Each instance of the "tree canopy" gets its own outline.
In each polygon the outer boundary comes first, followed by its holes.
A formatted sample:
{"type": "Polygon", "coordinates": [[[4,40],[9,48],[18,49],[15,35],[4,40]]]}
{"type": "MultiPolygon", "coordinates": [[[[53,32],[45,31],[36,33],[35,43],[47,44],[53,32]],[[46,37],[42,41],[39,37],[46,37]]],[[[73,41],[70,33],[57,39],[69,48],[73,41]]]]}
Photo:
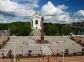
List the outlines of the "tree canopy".
{"type": "Polygon", "coordinates": [[[71,30],[71,29],[69,25],[59,24],[47,23],[49,24],[45,24],[44,29],[46,35],[54,35],[52,36],[57,35],[66,35],[70,34],[71,30]]]}
{"type": "MultiPolygon", "coordinates": [[[[31,22],[15,22],[11,23],[4,23],[6,24],[0,23],[0,30],[5,30],[10,29],[10,31],[11,35],[22,36],[28,36],[32,33],[31,22]]],[[[72,32],[73,34],[74,30],[77,34],[78,31],[79,30],[75,28],[75,29],[69,25],[67,24],[68,25],[64,24],[63,24],[49,23],[44,23],[44,31],[45,35],[53,36],[58,35],[67,35],[71,33],[72,32]]],[[[83,32],[84,30],[80,31],[83,32]]]]}
{"type": "Polygon", "coordinates": [[[11,34],[13,34],[19,36],[23,36],[30,35],[31,31],[32,31],[31,27],[31,23],[27,22],[28,23],[24,22],[14,22],[16,23],[12,23],[9,28],[11,32],[11,34]]]}
{"type": "Polygon", "coordinates": [[[46,24],[44,27],[45,35],[56,35],[58,33],[58,29],[57,25],[50,23],[46,24]]]}

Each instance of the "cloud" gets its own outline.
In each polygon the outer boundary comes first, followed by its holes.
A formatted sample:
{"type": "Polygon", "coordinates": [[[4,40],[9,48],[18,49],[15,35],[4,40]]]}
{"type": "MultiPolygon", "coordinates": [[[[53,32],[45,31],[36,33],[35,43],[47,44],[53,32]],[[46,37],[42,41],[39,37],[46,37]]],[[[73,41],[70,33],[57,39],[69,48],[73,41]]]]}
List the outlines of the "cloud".
{"type": "Polygon", "coordinates": [[[8,12],[12,12],[17,9],[21,7],[21,6],[14,2],[12,2],[9,0],[0,0],[0,11],[8,12]]]}
{"type": "Polygon", "coordinates": [[[25,15],[25,16],[31,16],[31,12],[34,12],[34,10],[32,8],[35,6],[34,4],[27,4],[26,6],[25,4],[19,4],[15,2],[13,2],[9,0],[0,0],[0,11],[4,12],[4,13],[9,13],[9,14],[11,13],[17,16],[18,16],[18,13],[19,13],[19,15],[21,15],[22,16],[25,15]],[[28,13],[28,15],[26,13],[28,13]],[[25,13],[25,12],[27,12],[25,13]],[[28,5],[28,6],[27,5],[28,5]],[[19,12],[18,12],[19,11],[19,12]],[[24,14],[23,13],[24,13],[24,14]]]}
{"type": "Polygon", "coordinates": [[[52,22],[63,22],[66,23],[64,22],[69,23],[70,22],[70,18],[69,13],[65,12],[66,11],[62,10],[68,8],[64,5],[60,5],[56,7],[50,2],[49,2],[43,6],[42,9],[42,13],[45,17],[47,21],[50,20],[52,20],[52,22]],[[48,18],[48,16],[49,16],[49,17],[48,18]]]}
{"type": "Polygon", "coordinates": [[[43,6],[42,9],[42,13],[45,15],[50,15],[59,14],[63,13],[63,11],[56,7],[50,2],[49,2],[43,6]]]}
{"type": "Polygon", "coordinates": [[[79,17],[80,16],[84,17],[84,10],[80,10],[76,13],[79,17]]]}
{"type": "Polygon", "coordinates": [[[0,23],[6,23],[7,19],[2,15],[0,13],[0,23]]]}
{"type": "Polygon", "coordinates": [[[0,23],[9,23],[19,21],[23,21],[26,22],[31,20],[27,17],[14,17],[4,16],[0,14],[0,23]]]}
{"type": "MultiPolygon", "coordinates": [[[[13,22],[18,20],[21,21],[27,21],[31,18],[32,14],[36,12],[34,9],[34,8],[38,8],[39,7],[38,2],[40,0],[0,0],[0,22],[4,22],[2,23],[7,22],[13,22]]],[[[37,11],[41,14],[40,15],[42,14],[44,16],[45,20],[45,22],[51,22],[56,23],[54,22],[61,23],[67,23],[71,22],[71,21],[76,19],[77,18],[79,20],[84,20],[84,10],[80,10],[76,12],[76,16],[77,16],[81,17],[79,18],[75,17],[75,16],[73,17],[74,16],[71,17],[69,12],[67,12],[68,7],[63,4],[63,5],[54,6],[50,1],[46,4],[42,6],[44,7],[42,7],[41,11],[37,11]]]]}
{"type": "Polygon", "coordinates": [[[64,5],[58,5],[57,8],[62,9],[67,9],[68,7],[63,4],[64,5]]]}
{"type": "Polygon", "coordinates": [[[38,3],[39,0],[13,0],[11,1],[21,2],[25,1],[26,2],[34,3],[38,3]]]}
{"type": "Polygon", "coordinates": [[[74,16],[77,18],[74,18],[76,22],[77,21],[84,21],[84,10],[79,10],[76,12],[74,12],[74,16]],[[77,20],[76,21],[76,19],[77,19],[77,20]]]}
{"type": "MultiPolygon", "coordinates": [[[[8,17],[10,19],[11,17],[15,17],[15,18],[18,17],[19,18],[19,17],[22,17],[25,18],[26,17],[29,18],[30,16],[32,16],[33,13],[35,13],[35,11],[33,10],[34,8],[40,7],[38,6],[37,2],[38,3],[38,0],[34,0],[33,3],[32,0],[0,0],[0,16],[3,16],[4,17],[5,16],[5,17],[8,17]],[[20,2],[23,2],[23,1],[28,1],[28,3],[27,4],[22,4],[22,3],[20,4],[20,2]]],[[[6,18],[6,19],[8,19],[6,18]]],[[[13,19],[13,18],[12,18],[13,19]]],[[[5,19],[4,20],[5,20],[5,19]]]]}

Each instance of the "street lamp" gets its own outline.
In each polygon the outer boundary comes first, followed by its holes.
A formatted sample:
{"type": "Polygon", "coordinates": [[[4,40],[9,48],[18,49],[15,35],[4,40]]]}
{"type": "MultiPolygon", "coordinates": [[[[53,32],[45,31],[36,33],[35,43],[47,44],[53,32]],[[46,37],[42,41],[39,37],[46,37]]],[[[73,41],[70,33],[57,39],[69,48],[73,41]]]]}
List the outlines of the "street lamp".
{"type": "Polygon", "coordinates": [[[64,56],[65,54],[64,49],[64,45],[63,48],[63,62],[64,62],[64,56]]]}
{"type": "Polygon", "coordinates": [[[16,50],[15,44],[14,42],[14,62],[16,62],[16,55],[15,48],[16,50]]]}
{"type": "MultiPolygon", "coordinates": [[[[64,62],[65,51],[64,50],[64,46],[61,46],[64,44],[61,45],[58,43],[63,49],[63,62],[64,62]]],[[[60,37],[63,39],[63,36],[60,37]]],[[[65,39],[65,41],[66,41],[66,40],[65,39]]]]}

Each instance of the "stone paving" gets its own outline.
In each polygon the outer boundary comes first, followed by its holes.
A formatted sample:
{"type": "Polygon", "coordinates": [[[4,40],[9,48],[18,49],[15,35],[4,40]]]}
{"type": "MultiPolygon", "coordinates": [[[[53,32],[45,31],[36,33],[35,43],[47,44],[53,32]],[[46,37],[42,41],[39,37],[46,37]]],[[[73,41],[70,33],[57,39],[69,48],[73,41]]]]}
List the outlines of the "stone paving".
{"type": "MultiPolygon", "coordinates": [[[[72,54],[74,52],[78,53],[76,52],[81,52],[82,48],[84,48],[84,47],[83,47],[79,44],[70,39],[70,37],[68,36],[62,36],[64,37],[58,36],[45,36],[45,40],[47,40],[50,42],[47,44],[40,44],[36,43],[36,40],[40,39],[39,38],[39,36],[23,36],[25,37],[21,36],[13,36],[15,37],[11,36],[10,35],[10,39],[7,43],[7,45],[6,45],[1,49],[0,50],[0,57],[2,57],[2,51],[6,57],[8,52],[11,48],[13,56],[15,52],[15,56],[16,55],[22,54],[23,56],[27,56],[25,55],[30,53],[27,51],[31,50],[31,52],[32,50],[31,55],[36,56],[38,56],[38,54],[47,55],[45,56],[59,53],[62,54],[62,52],[66,49],[70,50],[69,51],[69,54],[72,54]]],[[[63,58],[64,57],[46,57],[42,58],[29,58],[31,59],[27,58],[23,59],[20,58],[20,61],[16,61],[19,62],[48,62],[48,58],[49,58],[49,62],[62,62],[63,58]]],[[[79,56],[75,57],[65,57],[65,58],[64,62],[84,62],[84,56],[79,56]]],[[[12,61],[10,59],[6,59],[3,61],[3,59],[0,59],[0,62],[10,62],[12,61]]]]}
{"type": "MultiPolygon", "coordinates": [[[[23,58],[16,61],[17,62],[49,62],[47,61],[52,62],[63,62],[63,57],[51,57],[53,56],[49,57],[39,58],[24,58],[23,60],[23,58]]],[[[84,62],[84,56],[75,56],[71,57],[66,57],[64,58],[64,62],[84,62]]],[[[0,59],[0,62],[13,62],[9,59],[3,59],[5,60],[0,59]]]]}
{"type": "Polygon", "coordinates": [[[32,53],[30,54],[35,55],[41,54],[50,55],[60,53],[60,55],[63,51],[63,50],[68,49],[70,54],[74,52],[77,52],[75,53],[80,52],[81,52],[82,48],[84,48],[84,47],[83,47],[77,43],[72,40],[71,40],[69,36],[62,36],[64,37],[58,36],[45,36],[45,39],[49,41],[49,43],[47,44],[40,44],[36,43],[36,40],[39,39],[39,36],[23,36],[25,37],[21,36],[18,36],[14,37],[16,36],[12,37],[14,36],[10,36],[10,41],[8,41],[7,45],[4,46],[4,48],[0,49],[0,57],[2,52],[4,51],[5,56],[6,56],[8,51],[11,49],[13,52],[14,55],[14,50],[17,55],[20,54],[26,55],[28,52],[28,50],[32,50],[32,53]],[[14,46],[15,43],[15,47],[14,46]],[[15,48],[15,50],[13,49],[15,48]],[[63,48],[64,46],[64,49],[63,48]]]}

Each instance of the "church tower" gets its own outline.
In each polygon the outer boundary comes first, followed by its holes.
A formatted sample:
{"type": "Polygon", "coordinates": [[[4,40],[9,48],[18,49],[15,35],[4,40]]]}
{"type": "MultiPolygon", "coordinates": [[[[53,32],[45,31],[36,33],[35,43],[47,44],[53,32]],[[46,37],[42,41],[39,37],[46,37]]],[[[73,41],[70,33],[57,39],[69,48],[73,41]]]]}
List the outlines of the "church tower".
{"type": "Polygon", "coordinates": [[[41,27],[41,16],[38,16],[40,15],[36,12],[37,13],[33,14],[32,24],[33,34],[35,36],[40,36],[42,34],[40,33],[41,27]]]}
{"type": "Polygon", "coordinates": [[[41,18],[37,12],[34,14],[33,14],[32,27],[32,29],[36,30],[40,30],[41,28],[41,18]]]}

